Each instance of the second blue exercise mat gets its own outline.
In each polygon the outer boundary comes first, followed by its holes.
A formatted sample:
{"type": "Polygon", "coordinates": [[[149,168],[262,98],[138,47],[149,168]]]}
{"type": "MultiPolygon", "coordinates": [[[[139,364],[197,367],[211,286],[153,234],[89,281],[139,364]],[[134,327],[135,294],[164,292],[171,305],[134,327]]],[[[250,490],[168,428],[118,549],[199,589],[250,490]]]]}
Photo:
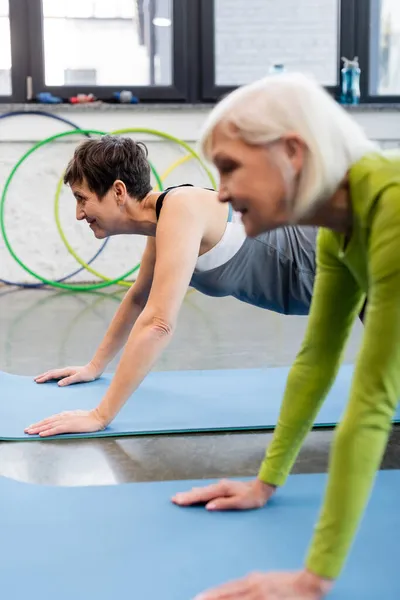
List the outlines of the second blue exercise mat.
{"type": "MultiPolygon", "coordinates": [[[[205,481],[128,484],[105,487],[68,488],[28,485],[0,478],[0,587],[3,600],[191,600],[201,591],[257,571],[293,570],[302,568],[322,500],[326,477],[321,475],[293,475],[267,507],[253,511],[209,513],[202,507],[180,508],[170,503],[171,496],[194,485],[206,485],[205,481]]],[[[398,533],[400,522],[398,503],[400,492],[400,471],[379,472],[374,491],[346,566],[329,600],[398,600],[400,596],[399,567],[400,543],[398,533]]]]}
{"type": "MultiPolygon", "coordinates": [[[[57,437],[90,437],[213,431],[266,430],[273,429],[277,421],[289,367],[264,369],[156,372],[150,374],[107,429],[93,434],[72,434],[57,437]]],[[[95,382],[60,388],[56,383],[37,384],[29,377],[0,373],[0,440],[33,440],[39,438],[25,435],[23,430],[31,424],[59,412],[78,409],[88,410],[97,406],[110,383],[111,375],[107,375],[95,382]]],[[[344,364],[317,418],[315,426],[333,426],[339,421],[348,398],[353,370],[353,366],[344,364]]],[[[400,420],[400,409],[395,420],[400,420]]]]}

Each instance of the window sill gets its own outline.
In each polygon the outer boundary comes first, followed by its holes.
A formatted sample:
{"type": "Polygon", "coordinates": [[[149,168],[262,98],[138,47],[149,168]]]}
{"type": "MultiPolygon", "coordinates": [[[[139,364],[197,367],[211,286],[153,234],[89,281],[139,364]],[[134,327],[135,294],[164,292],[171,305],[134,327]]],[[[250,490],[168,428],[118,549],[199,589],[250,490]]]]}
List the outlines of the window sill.
{"type": "MultiPolygon", "coordinates": [[[[212,103],[195,104],[185,103],[151,103],[125,104],[94,102],[95,103],[70,104],[66,103],[60,104],[28,103],[0,103],[0,113],[21,111],[26,112],[32,110],[40,110],[44,112],[58,113],[95,112],[133,112],[184,111],[209,111],[215,105],[212,103]]],[[[400,111],[400,102],[398,103],[362,103],[358,105],[346,105],[345,108],[351,112],[383,112],[400,111]]]]}
{"type": "Polygon", "coordinates": [[[98,102],[93,103],[71,104],[66,103],[58,104],[32,103],[0,103],[0,113],[13,112],[20,111],[25,112],[33,110],[53,113],[102,112],[140,112],[169,111],[208,111],[212,108],[213,104],[159,103],[117,104],[98,102]]]}
{"type": "Polygon", "coordinates": [[[344,106],[351,112],[383,112],[400,111],[400,102],[396,103],[361,103],[357,105],[350,105],[344,106]]]}

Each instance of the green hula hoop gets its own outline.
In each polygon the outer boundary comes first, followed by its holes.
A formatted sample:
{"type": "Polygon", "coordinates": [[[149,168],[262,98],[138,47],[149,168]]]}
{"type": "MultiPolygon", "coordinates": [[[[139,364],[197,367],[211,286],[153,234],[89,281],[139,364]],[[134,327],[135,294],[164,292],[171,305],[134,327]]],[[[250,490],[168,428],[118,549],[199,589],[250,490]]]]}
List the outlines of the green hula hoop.
{"type": "MultiPolygon", "coordinates": [[[[158,130],[146,128],[128,128],[110,132],[113,135],[120,135],[128,133],[143,133],[163,138],[181,146],[189,152],[190,157],[196,159],[204,169],[214,189],[216,188],[216,183],[212,174],[200,157],[185,141],[169,134],[158,130]]],[[[59,213],[59,204],[63,181],[62,175],[57,186],[54,205],[54,213],[56,225],[61,238],[68,251],[84,269],[105,281],[109,281],[109,279],[94,269],[83,260],[74,250],[68,241],[62,226],[59,213]]],[[[150,162],[150,166],[157,183],[159,190],[163,191],[163,183],[156,170],[150,162]]],[[[132,285],[130,282],[122,281],[117,281],[116,284],[128,287],[132,285]]],[[[139,262],[136,266],[137,270],[140,266],[139,262]]],[[[188,157],[184,157],[186,161],[188,157]]]]}
{"type": "MultiPolygon", "coordinates": [[[[54,204],[54,216],[58,232],[64,244],[68,251],[83,268],[97,277],[105,281],[110,281],[110,278],[105,276],[93,268],[80,257],[68,241],[60,220],[59,208],[61,192],[63,185],[63,174],[59,180],[57,185],[54,204]]],[[[150,168],[155,178],[161,192],[163,189],[163,183],[157,171],[151,162],[149,161],[150,168]]],[[[114,282],[118,285],[126,287],[131,287],[132,283],[124,280],[121,280],[114,282]]],[[[135,265],[134,269],[136,270],[140,268],[140,262],[135,265]]]]}
{"type": "Polygon", "coordinates": [[[212,185],[213,189],[217,189],[217,183],[211,172],[207,166],[203,161],[197,152],[191,148],[189,144],[182,140],[172,135],[158,130],[145,128],[128,128],[126,129],[115,130],[110,134],[115,135],[119,135],[129,133],[139,133],[150,134],[170,141],[186,149],[189,154],[195,159],[199,162],[202,167],[207,175],[212,185]]]}
{"type": "Polygon", "coordinates": [[[8,190],[13,179],[18,169],[29,156],[37,149],[57,139],[71,135],[82,134],[107,135],[103,132],[98,130],[81,129],[63,132],[49,137],[33,145],[18,161],[9,174],[4,186],[0,201],[0,226],[6,247],[8,251],[16,262],[28,273],[45,284],[57,288],[78,291],[82,291],[93,290],[108,287],[115,284],[124,279],[133,273],[139,268],[137,265],[126,273],[112,280],[100,283],[81,285],[67,284],[50,280],[38,274],[28,267],[17,255],[12,247],[7,234],[4,217],[5,205],[8,190]]]}

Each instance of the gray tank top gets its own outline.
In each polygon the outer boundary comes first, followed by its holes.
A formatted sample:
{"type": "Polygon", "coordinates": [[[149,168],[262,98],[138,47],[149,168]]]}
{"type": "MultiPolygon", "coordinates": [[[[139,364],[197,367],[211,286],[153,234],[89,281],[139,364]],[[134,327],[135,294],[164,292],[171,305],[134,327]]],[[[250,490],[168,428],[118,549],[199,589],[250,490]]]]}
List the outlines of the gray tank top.
{"type": "Polygon", "coordinates": [[[315,273],[315,250],[317,229],[310,227],[292,228],[287,227],[264,233],[255,238],[247,238],[236,254],[227,263],[208,271],[193,273],[191,286],[203,293],[212,296],[232,296],[244,302],[279,313],[289,315],[307,315],[310,309],[315,273]]]}
{"type": "MultiPolygon", "coordinates": [[[[315,261],[317,227],[285,227],[261,234],[255,238],[247,238],[234,256],[221,266],[205,271],[194,271],[190,284],[195,289],[207,295],[217,297],[232,296],[244,302],[285,315],[305,315],[309,314],[316,268],[315,261]]],[[[168,188],[159,198],[156,211],[158,218],[168,188]]]]}

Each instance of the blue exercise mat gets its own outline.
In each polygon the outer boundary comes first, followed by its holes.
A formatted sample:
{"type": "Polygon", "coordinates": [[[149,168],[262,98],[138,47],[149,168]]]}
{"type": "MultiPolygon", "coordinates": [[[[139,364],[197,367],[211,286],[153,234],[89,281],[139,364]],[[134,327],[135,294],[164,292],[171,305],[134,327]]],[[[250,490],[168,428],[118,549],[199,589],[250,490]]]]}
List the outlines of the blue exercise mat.
{"type": "MultiPolygon", "coordinates": [[[[0,577],[2,598],[16,600],[85,600],[89,599],[104,600],[130,598],[149,600],[191,600],[201,591],[255,571],[301,569],[319,510],[326,478],[321,475],[293,475],[268,506],[259,510],[210,514],[202,507],[178,508],[169,501],[171,496],[194,485],[204,485],[209,482],[169,482],[71,488],[37,486],[0,478],[0,577]]],[[[336,588],[329,597],[333,600],[398,600],[400,593],[399,569],[400,539],[397,533],[400,527],[400,471],[379,472],[373,494],[348,561],[336,588]]]]}
{"type": "MultiPolygon", "coordinates": [[[[70,437],[91,437],[209,431],[262,430],[273,429],[276,424],[290,367],[283,368],[165,372],[154,372],[149,375],[106,430],[92,434],[78,434],[59,436],[54,439],[70,437]]],[[[111,375],[107,375],[94,382],[59,388],[56,383],[37,384],[29,377],[0,373],[0,440],[33,440],[39,437],[24,435],[24,429],[31,424],[59,412],[78,409],[91,409],[97,406],[110,383],[111,375]]],[[[344,365],[341,370],[317,418],[315,426],[333,426],[339,421],[348,398],[353,370],[353,365],[344,365]]],[[[395,419],[400,420],[400,408],[395,419]]]]}

